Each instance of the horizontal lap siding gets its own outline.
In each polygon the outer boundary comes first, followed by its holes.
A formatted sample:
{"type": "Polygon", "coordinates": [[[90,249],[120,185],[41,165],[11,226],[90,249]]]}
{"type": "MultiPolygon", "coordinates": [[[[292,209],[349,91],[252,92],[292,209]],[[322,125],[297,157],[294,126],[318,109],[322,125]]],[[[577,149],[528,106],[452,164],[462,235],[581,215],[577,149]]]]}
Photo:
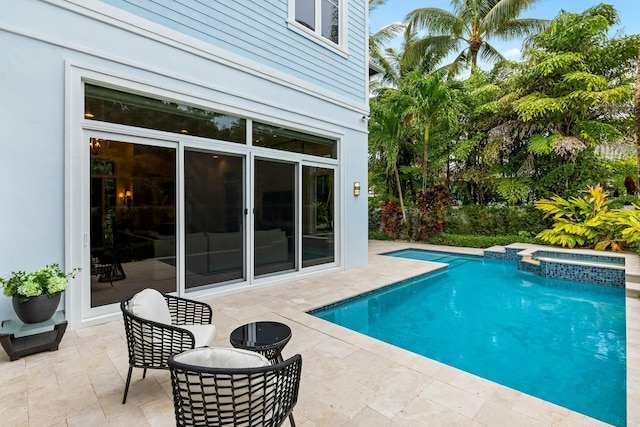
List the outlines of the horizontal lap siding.
{"type": "Polygon", "coordinates": [[[352,99],[361,102],[366,100],[366,67],[365,0],[348,1],[348,54],[346,58],[296,32],[289,30],[287,25],[288,9],[288,0],[262,0],[258,1],[236,0],[102,0],[108,4],[120,8],[141,17],[256,61],[352,99]]]}

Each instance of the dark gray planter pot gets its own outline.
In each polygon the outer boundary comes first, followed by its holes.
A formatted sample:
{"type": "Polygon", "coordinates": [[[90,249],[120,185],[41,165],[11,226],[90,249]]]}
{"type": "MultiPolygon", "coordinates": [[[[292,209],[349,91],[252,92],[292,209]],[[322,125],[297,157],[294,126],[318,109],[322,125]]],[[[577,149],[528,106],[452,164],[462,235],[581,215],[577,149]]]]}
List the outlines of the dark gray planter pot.
{"type": "Polygon", "coordinates": [[[52,297],[45,295],[34,297],[25,302],[20,302],[18,297],[13,296],[12,301],[14,310],[19,319],[26,323],[36,323],[48,320],[52,317],[56,310],[60,301],[61,293],[60,293],[52,297]]]}

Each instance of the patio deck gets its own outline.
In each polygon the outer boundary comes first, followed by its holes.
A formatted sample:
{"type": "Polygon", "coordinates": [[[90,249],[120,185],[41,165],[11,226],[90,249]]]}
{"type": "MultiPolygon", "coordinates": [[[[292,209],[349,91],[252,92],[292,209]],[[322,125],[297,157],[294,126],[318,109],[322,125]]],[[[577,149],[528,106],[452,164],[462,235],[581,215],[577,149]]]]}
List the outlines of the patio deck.
{"type": "MultiPolygon", "coordinates": [[[[369,245],[369,265],[358,269],[334,272],[242,293],[207,299],[213,308],[217,332],[215,345],[229,347],[228,335],[238,325],[257,320],[274,320],[289,324],[294,334],[284,351],[284,357],[300,352],[303,357],[303,373],[299,400],[294,412],[298,427],[329,426],[569,426],[596,426],[605,424],[572,411],[310,316],[304,311],[434,269],[432,263],[382,256],[378,253],[410,247],[440,248],[432,245],[371,241],[369,245]]],[[[175,422],[168,371],[149,370],[146,379],[142,380],[142,370],[135,369],[126,406],[121,403],[128,365],[123,323],[118,321],[66,333],[58,351],[36,354],[10,363],[4,351],[0,356],[0,424],[4,426],[174,426],[175,422]]],[[[628,396],[640,396],[640,299],[627,295],[627,336],[628,396]]],[[[628,427],[640,427],[640,405],[628,399],[628,427]]]]}

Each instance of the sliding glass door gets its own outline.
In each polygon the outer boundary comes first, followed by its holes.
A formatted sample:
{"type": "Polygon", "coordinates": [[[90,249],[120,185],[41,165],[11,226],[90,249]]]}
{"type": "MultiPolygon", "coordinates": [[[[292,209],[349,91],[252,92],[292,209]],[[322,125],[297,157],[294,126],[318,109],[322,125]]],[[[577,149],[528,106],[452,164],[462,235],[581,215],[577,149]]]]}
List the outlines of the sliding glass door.
{"type": "Polygon", "coordinates": [[[254,275],[257,277],[272,273],[295,270],[296,266],[296,208],[297,204],[296,191],[296,164],[262,159],[256,159],[254,163],[254,228],[253,232],[254,252],[254,275]]]}
{"type": "Polygon", "coordinates": [[[310,166],[302,166],[302,267],[306,267],[335,262],[334,218],[334,198],[335,194],[334,181],[334,169],[310,166]]]}
{"type": "Polygon", "coordinates": [[[155,288],[162,292],[175,292],[177,288],[176,259],[176,149],[146,145],[124,141],[91,137],[89,141],[90,151],[90,268],[91,282],[90,307],[96,307],[119,302],[126,296],[148,287],[155,288]]]}
{"type": "Polygon", "coordinates": [[[185,210],[185,284],[187,289],[226,282],[245,278],[245,262],[246,256],[245,243],[244,187],[243,157],[186,149],[184,157],[185,180],[184,184],[185,210]]]}

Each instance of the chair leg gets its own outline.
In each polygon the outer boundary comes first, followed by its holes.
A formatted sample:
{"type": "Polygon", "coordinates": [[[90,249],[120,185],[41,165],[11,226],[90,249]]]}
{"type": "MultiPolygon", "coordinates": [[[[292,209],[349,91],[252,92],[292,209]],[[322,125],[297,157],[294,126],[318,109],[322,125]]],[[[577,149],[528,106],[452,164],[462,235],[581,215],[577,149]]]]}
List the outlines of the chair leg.
{"type": "Polygon", "coordinates": [[[128,390],[129,387],[133,368],[130,365],[128,372],[125,388],[122,404],[125,404],[127,398],[128,390]]]}
{"type": "Polygon", "coordinates": [[[291,427],[296,427],[295,422],[293,417],[293,413],[290,413],[289,415],[289,419],[291,427]]]}
{"type": "Polygon", "coordinates": [[[144,368],[143,375],[143,380],[146,376],[147,370],[147,368],[144,368]]]}

